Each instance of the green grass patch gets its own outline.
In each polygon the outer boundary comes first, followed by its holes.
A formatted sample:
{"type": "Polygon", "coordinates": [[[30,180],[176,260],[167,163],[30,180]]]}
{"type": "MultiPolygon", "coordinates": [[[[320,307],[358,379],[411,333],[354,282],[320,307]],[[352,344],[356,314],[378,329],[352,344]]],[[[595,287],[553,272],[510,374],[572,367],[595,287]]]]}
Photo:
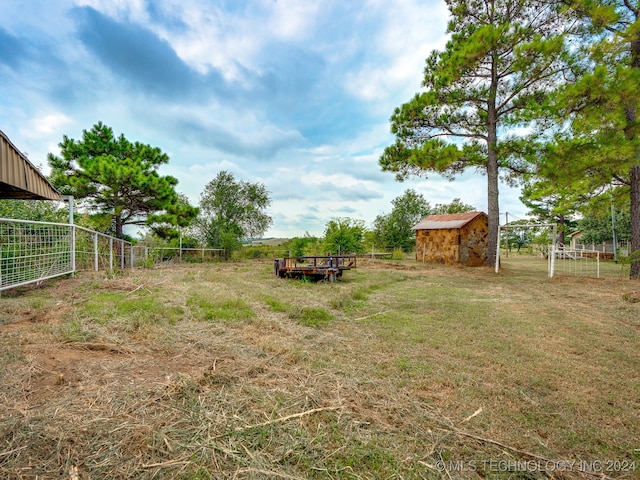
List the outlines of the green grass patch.
{"type": "Polygon", "coordinates": [[[225,321],[250,319],[255,317],[256,315],[252,308],[243,300],[239,298],[214,301],[207,300],[201,297],[192,297],[187,300],[187,305],[191,310],[195,318],[207,321],[223,320],[225,321]]]}
{"type": "Polygon", "coordinates": [[[118,292],[99,292],[90,294],[83,310],[84,315],[96,323],[104,325],[116,321],[130,323],[137,326],[160,324],[174,325],[184,317],[184,308],[177,306],[166,305],[157,295],[150,293],[137,297],[118,292]]]}
{"type": "Polygon", "coordinates": [[[298,308],[293,308],[289,313],[289,318],[302,325],[313,327],[319,327],[326,325],[334,319],[333,315],[323,308],[319,307],[302,307],[298,308]]]}
{"type": "Polygon", "coordinates": [[[273,312],[285,313],[291,310],[292,306],[287,302],[281,301],[277,299],[270,297],[266,297],[264,301],[269,307],[273,312]]]}

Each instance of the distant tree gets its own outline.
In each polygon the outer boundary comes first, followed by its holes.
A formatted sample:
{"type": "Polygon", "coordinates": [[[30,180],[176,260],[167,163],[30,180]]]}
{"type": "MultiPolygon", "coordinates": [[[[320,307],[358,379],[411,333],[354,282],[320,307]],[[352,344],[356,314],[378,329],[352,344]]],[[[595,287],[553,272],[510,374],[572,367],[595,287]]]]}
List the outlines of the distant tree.
{"type": "MultiPolygon", "coordinates": [[[[581,243],[588,244],[592,243],[597,244],[613,239],[613,228],[615,219],[616,236],[617,240],[631,240],[631,218],[629,208],[629,204],[620,200],[626,200],[626,195],[616,197],[614,189],[611,195],[594,197],[588,204],[584,206],[581,212],[582,217],[578,222],[577,228],[582,232],[581,243]]],[[[618,191],[620,194],[624,187],[619,187],[618,191]]]]}
{"type": "Polygon", "coordinates": [[[463,203],[459,198],[455,198],[452,202],[448,204],[436,204],[434,208],[430,212],[431,215],[440,214],[451,214],[466,213],[476,211],[476,208],[472,205],[463,203]]]}
{"type": "Polygon", "coordinates": [[[391,120],[396,142],[385,150],[379,161],[383,170],[395,172],[398,180],[410,175],[440,174],[452,178],[468,169],[478,170],[487,176],[488,217],[490,230],[487,260],[488,265],[495,265],[497,234],[499,224],[498,177],[515,179],[527,171],[528,165],[525,160],[530,153],[522,127],[538,113],[538,104],[559,81],[564,70],[566,53],[562,35],[567,21],[553,0],[446,0],[451,16],[447,31],[451,36],[443,51],[433,51],[426,61],[423,83],[425,91],[395,110],[391,120]]]}
{"type": "Polygon", "coordinates": [[[462,213],[473,211],[474,207],[463,203],[459,198],[455,198],[450,204],[437,204],[433,208],[422,194],[418,194],[412,189],[407,189],[403,195],[392,200],[393,209],[390,213],[376,216],[373,228],[375,243],[384,248],[399,248],[406,252],[411,251],[415,246],[415,233],[410,229],[425,216],[436,214],[462,213]]]}
{"type": "Polygon", "coordinates": [[[529,244],[533,241],[537,234],[539,234],[542,229],[525,227],[518,228],[518,225],[526,225],[530,224],[530,220],[519,220],[512,222],[510,222],[506,234],[503,234],[503,238],[507,244],[510,251],[514,246],[519,254],[521,248],[529,244]]]}
{"type": "Polygon", "coordinates": [[[241,246],[241,239],[262,236],[272,223],[272,219],[264,211],[270,204],[269,193],[263,184],[236,180],[230,172],[222,171],[205,186],[200,198],[200,216],[198,217],[196,229],[201,240],[210,247],[217,248],[224,248],[227,256],[241,246]]]}
{"type": "Polygon", "coordinates": [[[291,238],[287,244],[287,248],[289,248],[292,256],[303,256],[307,255],[320,254],[319,249],[319,239],[308,234],[302,237],[295,237],[291,238]]]}
{"type": "Polygon", "coordinates": [[[159,175],[158,168],[169,161],[169,157],[158,148],[137,142],[132,143],[122,135],[116,138],[111,128],[99,122],[88,131],[84,129],[81,141],[62,136],[60,157],[50,153],[47,158],[52,170],[49,181],[62,192],[73,195],[77,199],[98,212],[111,218],[115,235],[122,238],[124,225],[154,226],[165,224],[180,226],[188,225],[197,215],[197,209],[181,204],[175,188],[178,182],[174,177],[159,175]]]}
{"type": "Polygon", "coordinates": [[[325,249],[333,254],[362,253],[364,250],[363,240],[365,231],[364,221],[345,217],[347,218],[338,218],[330,220],[326,225],[324,236],[324,245],[325,249]]]}
{"type": "Polygon", "coordinates": [[[395,198],[392,202],[393,207],[391,212],[387,214],[378,215],[374,221],[374,231],[376,235],[377,243],[385,248],[400,248],[404,251],[410,251],[415,245],[415,235],[411,228],[420,220],[431,213],[432,209],[429,203],[422,194],[418,194],[414,189],[409,189],[404,192],[402,196],[395,198]]]}
{"type": "Polygon", "coordinates": [[[524,205],[529,208],[528,214],[534,217],[537,222],[558,224],[558,233],[560,244],[566,244],[566,235],[576,228],[576,217],[581,206],[587,198],[574,190],[544,179],[534,178],[524,184],[522,189],[520,199],[524,205]]]}
{"type": "Polygon", "coordinates": [[[25,220],[50,222],[61,223],[67,223],[69,218],[69,212],[67,207],[61,206],[58,202],[38,200],[24,200],[4,199],[0,201],[0,218],[20,219],[25,220]]]}

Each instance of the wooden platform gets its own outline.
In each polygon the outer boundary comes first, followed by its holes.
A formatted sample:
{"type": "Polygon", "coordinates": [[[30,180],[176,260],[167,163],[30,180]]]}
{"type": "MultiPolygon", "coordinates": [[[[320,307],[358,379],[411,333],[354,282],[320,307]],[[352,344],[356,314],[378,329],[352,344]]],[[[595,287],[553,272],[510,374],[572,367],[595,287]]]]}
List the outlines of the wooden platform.
{"type": "Polygon", "coordinates": [[[342,276],[344,271],[356,268],[356,255],[342,255],[340,256],[307,256],[280,258],[274,259],[274,273],[282,278],[307,278],[313,281],[328,281],[333,282],[342,276]]]}

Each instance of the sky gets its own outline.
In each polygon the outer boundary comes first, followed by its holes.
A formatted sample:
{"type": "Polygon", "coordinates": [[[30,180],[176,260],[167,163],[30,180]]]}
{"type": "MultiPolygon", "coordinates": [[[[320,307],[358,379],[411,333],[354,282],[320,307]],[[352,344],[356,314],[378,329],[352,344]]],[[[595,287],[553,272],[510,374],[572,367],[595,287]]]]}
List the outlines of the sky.
{"type": "MultiPolygon", "coordinates": [[[[395,142],[388,121],[395,108],[410,100],[420,89],[425,60],[431,51],[444,49],[448,12],[444,0],[29,0],[23,1],[0,0],[0,128],[31,161],[48,175],[47,153],[59,154],[63,135],[77,140],[99,120],[113,129],[115,134],[159,148],[171,158],[159,173],[178,178],[177,191],[186,195],[196,207],[204,188],[222,169],[231,172],[237,180],[264,184],[272,202],[266,212],[274,221],[264,237],[322,236],[329,220],[347,217],[363,221],[369,229],[377,216],[392,211],[392,201],[410,188],[421,194],[433,206],[458,198],[480,210],[487,211],[486,177],[472,170],[452,181],[435,176],[397,182],[393,173],[383,172],[377,162],[385,147],[395,142]]],[[[500,185],[500,212],[522,217],[527,211],[518,199],[520,190],[500,185]]]]}

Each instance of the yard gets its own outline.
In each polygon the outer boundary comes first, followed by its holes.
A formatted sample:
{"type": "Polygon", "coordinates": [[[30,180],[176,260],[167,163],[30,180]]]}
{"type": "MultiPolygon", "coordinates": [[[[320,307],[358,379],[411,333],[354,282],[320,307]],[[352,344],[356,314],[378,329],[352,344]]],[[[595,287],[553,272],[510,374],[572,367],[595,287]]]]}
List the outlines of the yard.
{"type": "Polygon", "coordinates": [[[274,277],[272,261],[173,265],[114,274],[82,274],[35,288],[4,292],[0,301],[0,478],[88,479],[115,478],[357,479],[484,478],[640,478],[640,282],[627,280],[618,265],[609,265],[602,279],[559,276],[546,279],[546,261],[514,255],[503,261],[500,276],[489,269],[425,265],[412,261],[362,260],[337,283],[311,283],[274,277]]]}

